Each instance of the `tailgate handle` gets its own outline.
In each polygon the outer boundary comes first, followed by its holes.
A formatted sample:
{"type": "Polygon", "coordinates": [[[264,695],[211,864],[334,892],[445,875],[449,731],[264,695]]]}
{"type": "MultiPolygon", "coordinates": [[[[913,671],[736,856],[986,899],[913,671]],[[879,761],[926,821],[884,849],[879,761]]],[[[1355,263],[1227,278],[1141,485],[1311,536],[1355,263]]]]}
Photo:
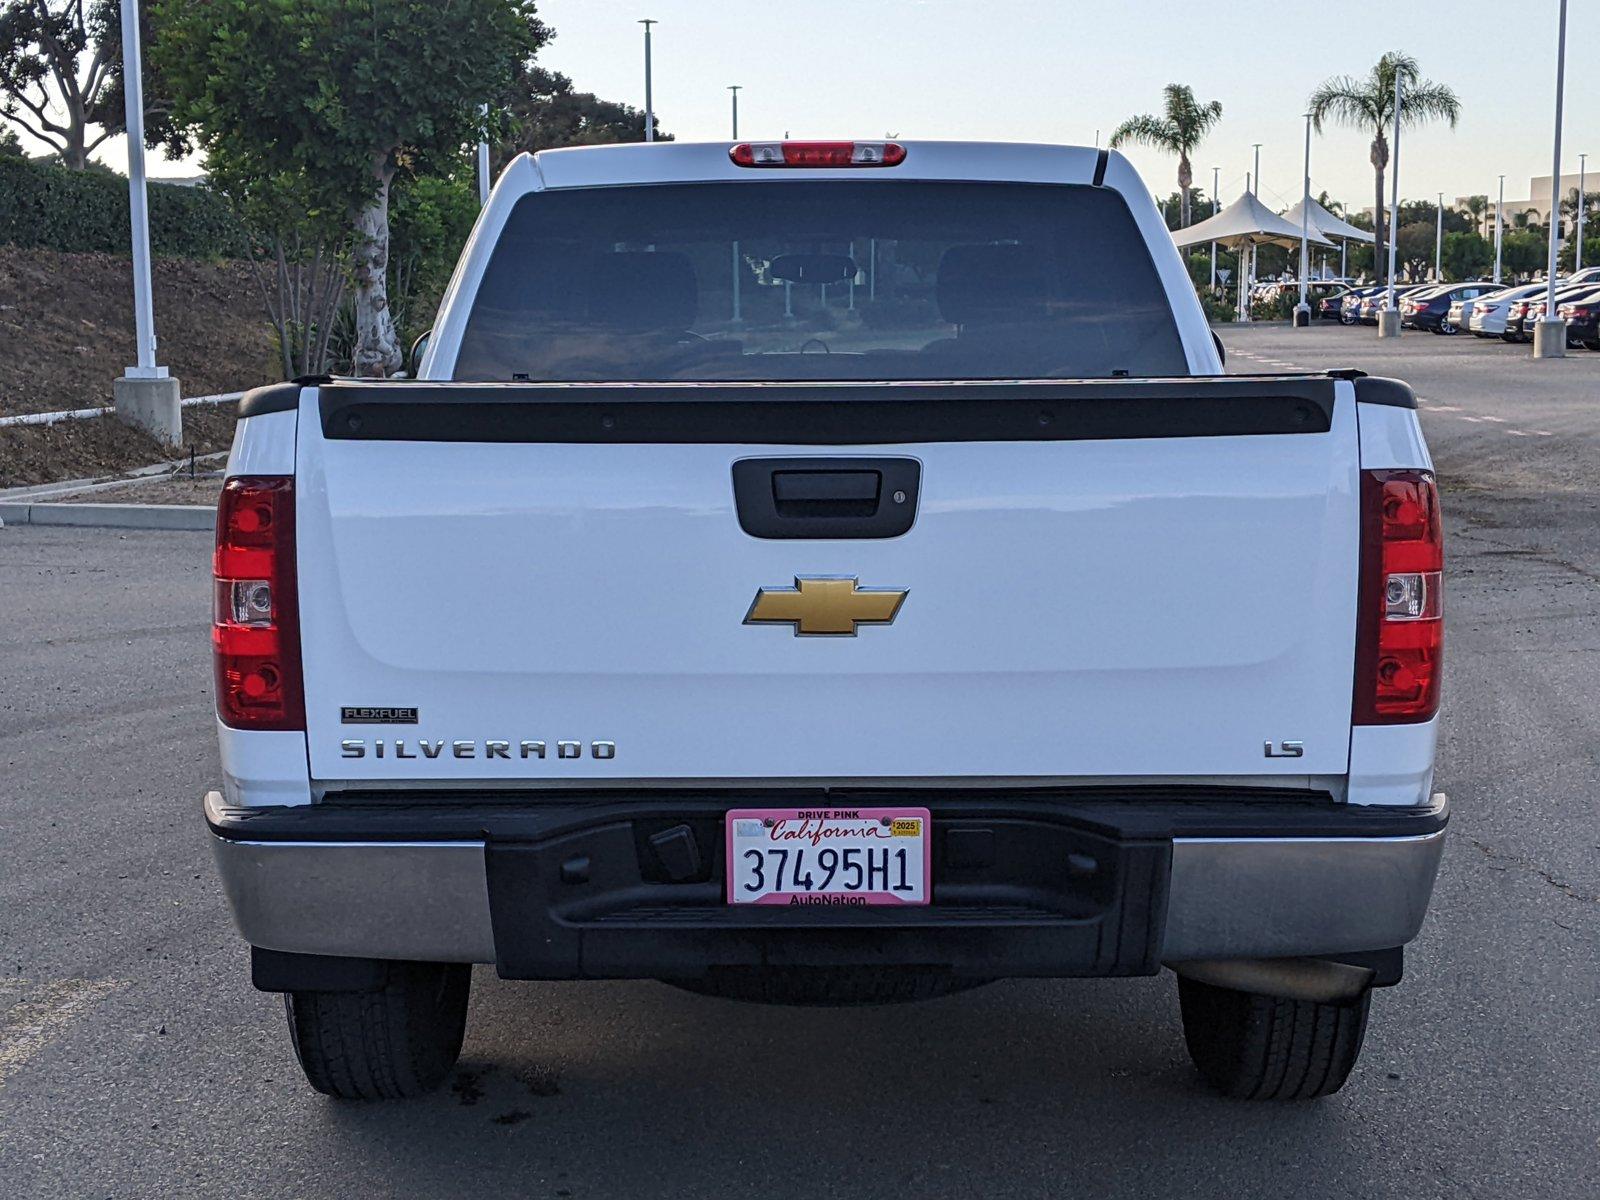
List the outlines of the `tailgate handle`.
{"type": "Polygon", "coordinates": [[[915,519],[921,464],[913,458],[850,459],[821,457],[805,459],[746,459],[733,463],[733,480],[737,513],[742,529],[753,536],[767,538],[880,538],[898,536],[910,529],[915,519]]]}
{"type": "Polygon", "coordinates": [[[880,501],[882,474],[876,471],[774,471],[771,476],[775,510],[780,517],[870,517],[877,512],[880,501]]]}

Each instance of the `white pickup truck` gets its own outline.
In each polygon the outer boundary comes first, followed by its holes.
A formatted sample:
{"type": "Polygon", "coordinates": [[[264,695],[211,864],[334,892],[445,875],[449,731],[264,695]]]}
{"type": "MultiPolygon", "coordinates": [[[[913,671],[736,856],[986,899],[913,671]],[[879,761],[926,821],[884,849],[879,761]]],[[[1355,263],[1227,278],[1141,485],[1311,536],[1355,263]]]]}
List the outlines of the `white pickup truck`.
{"type": "Polygon", "coordinates": [[[1432,787],[1441,662],[1441,531],[1437,493],[1409,387],[1359,373],[1230,376],[1148,189],[1117,153],[1038,144],[786,143],[622,145],[546,152],[511,163],[476,224],[414,381],[304,380],[253,391],[243,402],[217,524],[214,645],[223,784],[204,804],[224,885],[259,988],[285,993],[295,1051],[313,1087],[346,1098],[410,1096],[446,1079],[462,1044],[472,963],[517,980],[656,979],[715,994],[783,1003],[860,1003],[924,998],[997,979],[1177,975],[1186,1042],[1202,1075],[1232,1096],[1306,1099],[1340,1088],[1358,1057],[1373,987],[1395,983],[1431,896],[1448,810],[1432,787]]]}

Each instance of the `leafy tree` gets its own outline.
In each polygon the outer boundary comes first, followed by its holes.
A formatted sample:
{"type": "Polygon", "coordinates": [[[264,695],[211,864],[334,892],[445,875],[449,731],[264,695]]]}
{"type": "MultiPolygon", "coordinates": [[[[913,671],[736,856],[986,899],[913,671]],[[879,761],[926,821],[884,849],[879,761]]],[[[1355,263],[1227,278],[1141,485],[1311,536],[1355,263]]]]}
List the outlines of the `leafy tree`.
{"type": "Polygon", "coordinates": [[[1416,221],[1399,225],[1396,237],[1396,256],[1399,267],[1411,280],[1422,279],[1431,268],[1435,245],[1435,225],[1431,220],[1426,222],[1416,221]]]}
{"type": "Polygon", "coordinates": [[[23,158],[27,157],[16,132],[10,128],[0,127],[0,159],[13,158],[23,158]]]}
{"type": "Polygon", "coordinates": [[[388,296],[389,200],[396,179],[426,173],[430,165],[452,160],[487,132],[479,105],[505,92],[517,70],[549,36],[531,0],[202,0],[156,0],[152,8],[159,34],[151,55],[172,98],[175,118],[206,153],[208,170],[233,180],[293,179],[312,210],[344,215],[349,235],[355,322],[354,371],[379,377],[399,370],[403,360],[388,296]]]}
{"type": "Polygon", "coordinates": [[[1492,266],[1494,256],[1492,242],[1476,232],[1460,231],[1445,234],[1443,248],[1443,260],[1444,272],[1448,279],[1456,281],[1486,277],[1492,266]]]}
{"type": "Polygon", "coordinates": [[[0,4],[0,114],[49,147],[68,168],[80,170],[88,165],[90,152],[123,128],[120,89],[113,95],[113,80],[120,67],[119,6],[114,0],[3,0],[0,4]]]}
{"type": "MultiPolygon", "coordinates": [[[[1576,254],[1576,237],[1566,239],[1561,247],[1558,256],[1558,269],[1563,272],[1574,271],[1576,254]]],[[[1583,264],[1585,268],[1600,265],[1600,235],[1586,236],[1584,241],[1583,264]]]]}
{"type": "MultiPolygon", "coordinates": [[[[1564,233],[1570,231],[1575,233],[1579,208],[1578,188],[1571,188],[1560,201],[1560,211],[1564,233]]],[[[1583,206],[1586,232],[1596,227],[1597,210],[1600,210],[1600,192],[1586,191],[1585,198],[1586,202],[1583,206]]]]}
{"type": "MultiPolygon", "coordinates": [[[[1164,200],[1157,200],[1158,207],[1169,230],[1176,230],[1183,227],[1180,223],[1183,218],[1182,205],[1184,196],[1175,191],[1164,200]]],[[[1190,196],[1191,214],[1198,212],[1203,220],[1211,215],[1211,204],[1201,188],[1192,188],[1190,196]]],[[[1207,249],[1207,260],[1209,265],[1209,249],[1207,249]]]]}
{"type": "MultiPolygon", "coordinates": [[[[576,92],[569,77],[525,62],[520,65],[501,105],[510,119],[510,134],[499,147],[499,158],[509,158],[518,153],[568,146],[640,142],[644,140],[644,112],[626,103],[603,100],[592,93],[576,92]]],[[[673,135],[661,131],[657,117],[655,140],[673,140],[673,135]]]]}
{"type": "Polygon", "coordinates": [[[1520,229],[1504,233],[1502,240],[1502,269],[1514,277],[1530,275],[1541,270],[1547,263],[1548,246],[1545,238],[1536,232],[1520,229]]]}
{"type": "Polygon", "coordinates": [[[474,165],[463,158],[452,173],[409,180],[396,190],[391,216],[390,286],[397,330],[403,346],[409,346],[416,336],[428,328],[463,247],[480,211],[474,165]]]}
{"type": "Polygon", "coordinates": [[[1453,128],[1460,117],[1460,101],[1450,87],[1421,79],[1416,59],[1402,52],[1388,52],[1362,77],[1341,76],[1330,78],[1313,91],[1309,101],[1314,127],[1320,132],[1329,121],[1373,132],[1369,155],[1374,171],[1377,221],[1375,250],[1377,262],[1386,263],[1387,234],[1384,218],[1384,179],[1390,156],[1388,133],[1394,122],[1395,81],[1398,75],[1402,85],[1400,121],[1403,127],[1417,126],[1428,120],[1443,119],[1453,128]]]}
{"type": "Polygon", "coordinates": [[[1164,90],[1164,107],[1161,115],[1140,115],[1123,122],[1111,135],[1109,145],[1114,148],[1133,142],[1178,155],[1178,186],[1182,199],[1180,227],[1187,227],[1191,222],[1192,155],[1206,135],[1222,119],[1221,103],[1214,100],[1203,104],[1197,101],[1191,88],[1187,85],[1169,84],[1164,90]]]}
{"type": "Polygon", "coordinates": [[[1465,206],[1472,219],[1472,226],[1473,232],[1480,234],[1484,233],[1486,219],[1490,208],[1489,197],[1485,194],[1477,194],[1466,197],[1465,206]]]}

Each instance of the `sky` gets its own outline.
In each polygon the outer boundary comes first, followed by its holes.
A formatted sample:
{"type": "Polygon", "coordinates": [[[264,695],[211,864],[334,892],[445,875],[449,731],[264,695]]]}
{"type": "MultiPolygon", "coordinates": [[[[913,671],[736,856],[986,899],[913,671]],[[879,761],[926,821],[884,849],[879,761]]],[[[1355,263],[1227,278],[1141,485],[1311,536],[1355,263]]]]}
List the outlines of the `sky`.
{"type": "MultiPolygon", "coordinates": [[[[739,84],[741,138],[884,136],[1094,144],[1130,115],[1158,111],[1165,83],[1187,83],[1201,100],[1220,99],[1225,115],[1194,161],[1195,184],[1210,192],[1213,166],[1220,166],[1224,202],[1242,192],[1256,142],[1262,142],[1260,195],[1277,208],[1299,200],[1303,165],[1305,100],[1314,85],[1331,75],[1363,75],[1386,49],[1402,49],[1418,59],[1424,76],[1455,88],[1464,110],[1457,129],[1429,125],[1402,140],[1402,198],[1494,194],[1497,174],[1506,174],[1506,200],[1527,198],[1529,178],[1551,173],[1557,0],[1486,9],[1446,4],[1224,0],[1208,4],[1187,0],[798,0],[540,0],[540,15],[557,32],[540,61],[607,99],[643,105],[642,17],[654,17],[654,101],[661,127],[686,140],[719,140],[730,136],[729,84],[739,84]]],[[[1580,150],[1600,166],[1600,2],[1572,0],[1569,15],[1563,173],[1575,171],[1580,150]]],[[[1312,141],[1312,185],[1358,210],[1374,200],[1368,132],[1330,129],[1312,141]]],[[[1176,189],[1176,160],[1134,147],[1126,151],[1151,188],[1163,197],[1176,189]]],[[[152,175],[193,174],[194,166],[151,157],[152,175]]],[[[124,166],[123,148],[109,146],[106,161],[124,166]]]]}

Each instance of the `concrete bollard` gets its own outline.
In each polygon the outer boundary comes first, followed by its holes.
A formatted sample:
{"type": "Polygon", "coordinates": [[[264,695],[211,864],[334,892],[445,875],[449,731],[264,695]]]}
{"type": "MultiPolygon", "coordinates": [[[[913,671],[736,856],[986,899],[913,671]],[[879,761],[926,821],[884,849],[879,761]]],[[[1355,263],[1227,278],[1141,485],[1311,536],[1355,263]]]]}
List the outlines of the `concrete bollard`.
{"type": "Polygon", "coordinates": [[[170,377],[154,378],[136,378],[124,376],[116,379],[113,387],[115,415],[123,422],[144,430],[166,445],[176,447],[183,444],[179,379],[170,377]]]}
{"type": "Polygon", "coordinates": [[[1566,322],[1558,318],[1553,319],[1540,319],[1535,322],[1533,358],[1562,358],[1566,356],[1566,322]]]}
{"type": "Polygon", "coordinates": [[[1402,332],[1400,312],[1396,309],[1383,309],[1379,313],[1378,337],[1383,338],[1399,338],[1402,332]]]}

